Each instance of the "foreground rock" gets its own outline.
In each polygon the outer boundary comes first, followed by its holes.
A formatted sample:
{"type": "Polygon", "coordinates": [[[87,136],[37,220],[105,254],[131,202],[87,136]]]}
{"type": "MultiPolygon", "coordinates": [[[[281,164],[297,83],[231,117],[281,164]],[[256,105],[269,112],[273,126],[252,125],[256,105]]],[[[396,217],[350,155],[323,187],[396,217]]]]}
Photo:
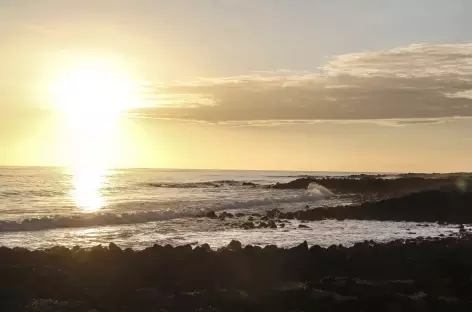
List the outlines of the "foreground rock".
{"type": "Polygon", "coordinates": [[[318,246],[310,247],[305,243],[290,249],[250,246],[243,247],[238,241],[232,241],[227,247],[213,252],[207,244],[193,249],[189,246],[172,247],[156,245],[141,251],[123,250],[113,244],[108,247],[97,246],[91,249],[55,247],[44,251],[31,251],[21,248],[0,248],[0,311],[372,311],[472,311],[472,238],[466,234],[461,237],[438,239],[399,240],[387,244],[361,243],[349,248],[334,246],[325,249],[318,246]]]}

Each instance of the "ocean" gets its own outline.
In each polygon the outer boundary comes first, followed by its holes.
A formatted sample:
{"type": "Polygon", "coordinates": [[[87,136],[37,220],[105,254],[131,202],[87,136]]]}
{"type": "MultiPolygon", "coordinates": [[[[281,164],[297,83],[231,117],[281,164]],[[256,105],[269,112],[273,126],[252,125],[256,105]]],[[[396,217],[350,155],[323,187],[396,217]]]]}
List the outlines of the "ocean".
{"type": "Polygon", "coordinates": [[[288,182],[303,176],[346,176],[352,173],[264,171],[196,170],[146,169],[107,169],[81,168],[74,170],[63,168],[39,167],[2,167],[0,171],[0,245],[11,247],[25,247],[35,249],[49,248],[56,245],[89,247],[113,242],[125,248],[141,249],[155,244],[192,245],[207,243],[216,248],[226,245],[233,239],[240,240],[243,244],[293,246],[305,240],[311,245],[328,246],[334,244],[350,245],[365,240],[386,241],[399,238],[411,238],[421,236],[434,236],[458,231],[453,226],[431,224],[427,227],[409,222],[387,222],[347,220],[343,221],[327,220],[307,223],[308,228],[298,228],[298,221],[292,221],[283,228],[245,230],[231,222],[198,217],[208,211],[239,213],[260,213],[270,209],[291,210],[304,209],[307,205],[313,208],[352,204],[357,199],[356,194],[336,194],[318,185],[312,185],[306,190],[288,190],[272,189],[266,186],[278,183],[288,182]]]}

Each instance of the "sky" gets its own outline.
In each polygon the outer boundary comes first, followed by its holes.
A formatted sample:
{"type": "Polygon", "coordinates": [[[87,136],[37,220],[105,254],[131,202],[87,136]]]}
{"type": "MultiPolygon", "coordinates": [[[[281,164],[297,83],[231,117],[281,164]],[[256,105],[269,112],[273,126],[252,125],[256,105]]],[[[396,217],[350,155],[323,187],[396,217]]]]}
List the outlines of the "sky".
{"type": "Polygon", "coordinates": [[[472,11],[472,2],[467,0],[328,1],[236,0],[161,1],[157,0],[85,0],[81,1],[49,0],[2,0],[0,11],[0,165],[91,165],[113,167],[191,168],[381,172],[433,172],[472,171],[472,21],[467,14],[472,11]]]}

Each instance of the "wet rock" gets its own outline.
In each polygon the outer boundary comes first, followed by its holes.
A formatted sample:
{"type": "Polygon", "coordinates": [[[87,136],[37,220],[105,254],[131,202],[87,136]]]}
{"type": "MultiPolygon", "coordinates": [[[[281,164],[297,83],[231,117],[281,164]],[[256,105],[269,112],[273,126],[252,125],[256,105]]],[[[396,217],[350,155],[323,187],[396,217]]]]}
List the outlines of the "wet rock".
{"type": "Polygon", "coordinates": [[[228,250],[237,251],[242,249],[242,245],[241,242],[240,242],[236,240],[232,240],[227,246],[227,248],[228,250]]]}
{"type": "Polygon", "coordinates": [[[241,227],[244,229],[248,230],[250,229],[254,229],[255,227],[254,223],[252,222],[247,222],[243,223],[241,227]]]}
{"type": "Polygon", "coordinates": [[[314,182],[314,179],[310,178],[301,178],[294,180],[287,183],[279,183],[279,182],[272,186],[272,188],[277,189],[307,189],[307,188],[310,184],[314,182]]]}
{"type": "Polygon", "coordinates": [[[281,213],[281,211],[277,209],[273,209],[268,211],[267,211],[265,215],[268,218],[274,218],[278,217],[281,213]]]}
{"type": "Polygon", "coordinates": [[[279,250],[279,248],[275,245],[265,245],[267,246],[263,247],[263,251],[266,252],[275,252],[279,250]]]}
{"type": "Polygon", "coordinates": [[[472,205],[472,192],[465,192],[438,190],[432,190],[416,193],[412,193],[401,197],[389,198],[377,201],[367,202],[354,206],[347,206],[316,208],[289,213],[285,213],[279,216],[288,219],[295,218],[301,220],[315,221],[319,220],[328,219],[344,220],[344,219],[367,220],[390,221],[427,222],[439,222],[440,224],[472,222],[472,210],[467,208],[472,205]]]}
{"type": "Polygon", "coordinates": [[[303,242],[297,246],[294,247],[289,250],[292,252],[308,252],[309,250],[309,249],[307,241],[305,241],[303,242]]]}
{"type": "Polygon", "coordinates": [[[293,212],[286,212],[288,213],[283,213],[285,214],[281,215],[281,219],[282,218],[286,219],[291,220],[295,219],[295,213],[293,212]]]}
{"type": "Polygon", "coordinates": [[[209,244],[205,243],[201,245],[200,248],[205,251],[208,252],[212,251],[211,250],[211,246],[210,248],[209,244]]]}
{"type": "Polygon", "coordinates": [[[220,216],[220,217],[229,218],[234,218],[234,215],[231,213],[225,211],[221,213],[220,216]]]}
{"type": "Polygon", "coordinates": [[[248,221],[254,221],[254,217],[250,216],[248,219],[248,221]]]}
{"type": "Polygon", "coordinates": [[[192,251],[192,246],[190,244],[187,244],[183,245],[177,246],[174,248],[177,253],[181,255],[188,254],[192,251]]]}
{"type": "Polygon", "coordinates": [[[303,224],[299,224],[298,227],[299,228],[306,228],[306,229],[311,227],[308,226],[303,224]]]}
{"type": "Polygon", "coordinates": [[[439,238],[401,239],[382,244],[366,241],[347,248],[340,245],[333,245],[328,248],[317,246],[308,247],[307,242],[291,248],[245,246],[233,239],[221,252],[214,251],[206,244],[191,249],[190,245],[176,247],[156,245],[143,250],[116,252],[112,244],[106,248],[71,250],[61,247],[32,251],[25,249],[0,247],[0,292],[0,311],[87,311],[95,309],[102,312],[123,311],[242,311],[471,311],[470,292],[472,288],[472,234],[465,233],[460,236],[439,238]],[[38,299],[37,310],[32,304],[38,299]],[[76,300],[80,300],[80,305],[75,305],[76,300]]]}
{"type": "Polygon", "coordinates": [[[400,176],[396,179],[386,179],[382,176],[370,175],[364,176],[353,176],[348,178],[330,177],[321,178],[317,177],[301,177],[287,183],[278,183],[272,186],[272,188],[281,189],[306,189],[311,183],[315,183],[326,188],[331,191],[337,193],[353,193],[369,195],[394,195],[410,193],[414,190],[416,191],[435,190],[443,190],[448,191],[457,189],[455,183],[457,176],[428,178],[423,176],[400,176]]]}
{"type": "Polygon", "coordinates": [[[238,218],[239,218],[246,216],[242,213],[237,213],[234,215],[238,218]]]}
{"type": "Polygon", "coordinates": [[[272,229],[276,229],[277,227],[276,223],[274,222],[276,221],[270,220],[268,223],[268,227],[272,229]]]}
{"type": "Polygon", "coordinates": [[[104,247],[100,244],[99,245],[93,246],[91,249],[91,253],[104,253],[106,251],[104,247]]]}
{"type": "Polygon", "coordinates": [[[206,217],[212,219],[216,219],[218,217],[214,211],[210,211],[206,213],[205,216],[206,217]]]}
{"type": "Polygon", "coordinates": [[[110,251],[121,252],[121,248],[112,242],[109,244],[109,248],[108,248],[110,251]]]}
{"type": "Polygon", "coordinates": [[[264,222],[260,222],[258,226],[260,228],[267,228],[268,226],[268,224],[264,222]]]}

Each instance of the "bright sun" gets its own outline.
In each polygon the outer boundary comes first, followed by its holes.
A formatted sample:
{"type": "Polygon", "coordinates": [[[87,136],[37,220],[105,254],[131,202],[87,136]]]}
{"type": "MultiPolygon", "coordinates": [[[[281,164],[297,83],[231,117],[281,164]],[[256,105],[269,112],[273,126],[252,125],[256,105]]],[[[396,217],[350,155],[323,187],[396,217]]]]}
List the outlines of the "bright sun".
{"type": "Polygon", "coordinates": [[[87,60],[74,63],[64,67],[57,77],[56,82],[51,85],[54,106],[62,113],[66,132],[67,145],[72,156],[72,167],[102,167],[113,161],[113,149],[111,145],[116,138],[116,127],[120,112],[135,106],[135,88],[132,80],[117,66],[105,61],[87,60]]]}
{"type": "Polygon", "coordinates": [[[82,61],[69,66],[65,67],[51,86],[54,106],[63,115],[65,144],[70,160],[70,166],[74,173],[72,196],[77,205],[85,211],[95,211],[101,208],[102,202],[100,194],[100,190],[103,183],[102,171],[110,165],[117,158],[116,143],[119,139],[117,126],[120,112],[136,106],[135,87],[133,82],[125,72],[103,61],[82,61]]]}
{"type": "Polygon", "coordinates": [[[72,115],[74,119],[96,117],[100,119],[106,119],[125,109],[131,108],[134,104],[133,92],[134,94],[134,85],[130,78],[124,73],[105,62],[93,61],[82,62],[70,68],[66,69],[52,86],[54,97],[55,106],[65,114],[72,115]]]}

